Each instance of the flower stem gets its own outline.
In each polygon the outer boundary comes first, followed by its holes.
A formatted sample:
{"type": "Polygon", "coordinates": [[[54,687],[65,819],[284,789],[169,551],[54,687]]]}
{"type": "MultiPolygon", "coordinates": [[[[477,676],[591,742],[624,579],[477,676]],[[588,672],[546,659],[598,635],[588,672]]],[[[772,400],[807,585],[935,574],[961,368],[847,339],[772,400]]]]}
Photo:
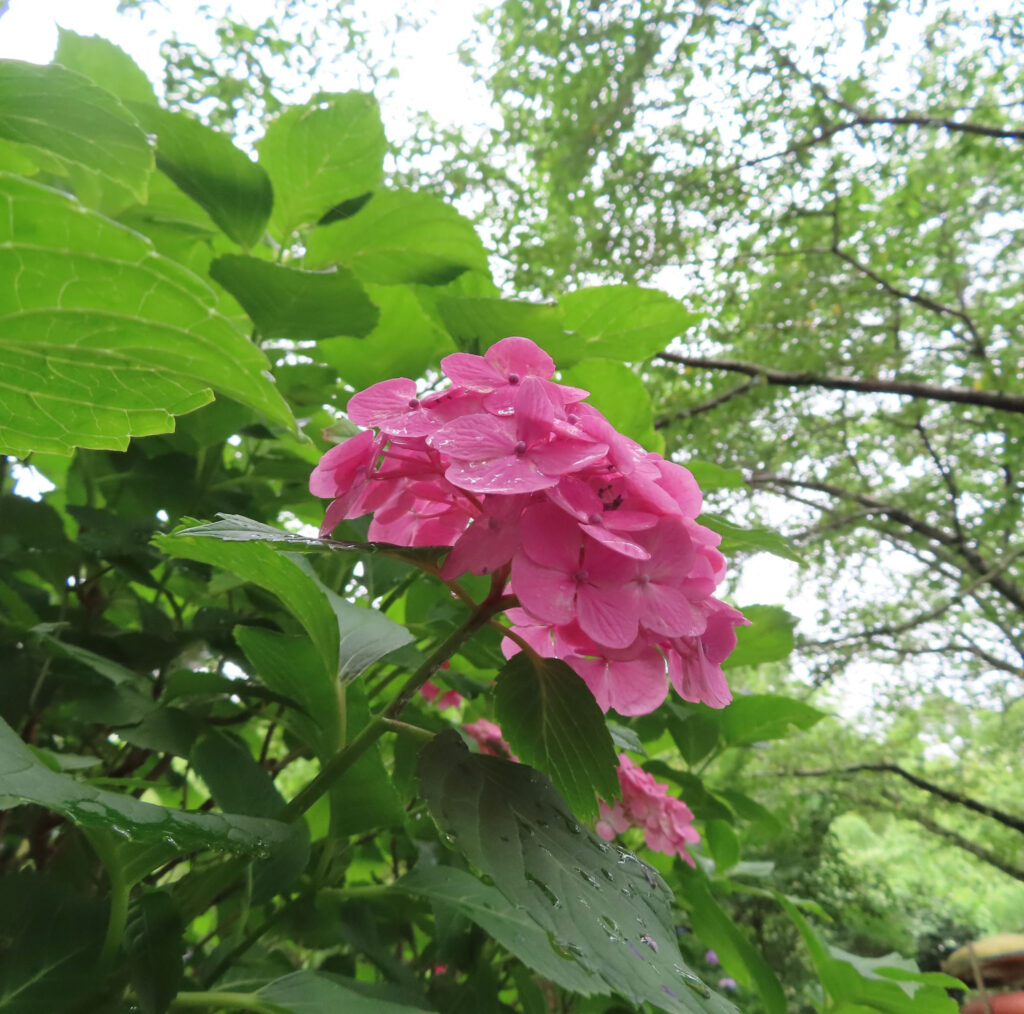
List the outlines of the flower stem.
{"type": "Polygon", "coordinates": [[[178,993],[171,1003],[172,1008],[186,1009],[191,1008],[207,1008],[248,1011],[252,1014],[278,1014],[280,1008],[263,1003],[255,993],[248,993],[217,991],[188,991],[178,993]]]}

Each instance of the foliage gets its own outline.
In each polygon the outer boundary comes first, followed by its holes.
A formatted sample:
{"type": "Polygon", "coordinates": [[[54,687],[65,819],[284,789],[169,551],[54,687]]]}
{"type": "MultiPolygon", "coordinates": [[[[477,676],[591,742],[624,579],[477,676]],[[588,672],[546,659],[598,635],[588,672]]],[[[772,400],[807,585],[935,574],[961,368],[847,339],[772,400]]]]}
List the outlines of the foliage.
{"type": "MultiPolygon", "coordinates": [[[[674,699],[650,715],[612,717],[606,736],[688,803],[701,836],[695,866],[643,849],[638,829],[609,846],[576,818],[594,811],[593,786],[611,795],[610,751],[573,749],[600,718],[556,665],[505,665],[493,619],[507,604],[499,584],[467,578],[454,598],[440,578],[441,552],[370,542],[362,519],[317,538],[322,513],[307,484],[322,454],[353,433],[344,411],[352,390],[400,373],[434,382],[442,355],[484,351],[507,334],[529,333],[626,433],[640,440],[680,439],[632,372],[688,329],[703,342],[736,321],[728,312],[700,319],[686,304],[624,276],[544,304],[511,298],[494,283],[483,243],[450,205],[414,185],[383,183],[384,134],[372,95],[327,94],[273,113],[254,160],[192,113],[157,106],[126,58],[104,42],[64,35],[58,62],[43,69],[11,61],[0,67],[0,182],[7,211],[0,243],[3,386],[0,507],[0,806],[0,937],[0,1011],[239,1009],[258,1011],[609,1011],[647,1003],[668,1011],[733,1011],[703,952],[716,950],[743,1010],[954,1010],[944,977],[925,978],[897,956],[878,963],[829,948],[805,916],[829,914],[771,869],[769,842],[807,814],[760,777],[761,754],[792,770],[810,737],[854,740],[818,708],[758,682],[778,674],[794,643],[792,617],[777,607],[751,606],[728,677],[752,692],[724,711],[674,699]],[[749,898],[804,942],[815,984],[782,974],[743,915],[749,898]],[[456,728],[498,714],[534,766],[470,751],[456,728]],[[416,693],[429,677],[463,696],[456,712],[439,712],[416,693]],[[10,488],[31,473],[48,477],[54,488],[36,501],[10,488]],[[524,686],[552,702],[538,710],[524,686]]],[[[1004,625],[1013,561],[969,591],[972,552],[987,567],[987,552],[932,539],[972,621],[1004,625]]],[[[759,421],[746,444],[703,433],[705,485],[728,493],[753,456],[777,450],[759,421]]],[[[731,563],[755,549],[818,560],[828,552],[812,542],[799,552],[772,531],[720,522],[731,563]]],[[[642,367],[658,400],[708,398],[708,380],[642,367]]],[[[999,781],[984,818],[1015,830],[999,781]]],[[[1001,516],[978,527],[979,544],[1015,518],[1009,491],[1001,516]]],[[[976,451],[970,488],[981,487],[990,461],[976,451]]],[[[767,414],[787,407],[756,391],[767,414]]],[[[816,427],[823,468],[830,434],[816,427]]]]}

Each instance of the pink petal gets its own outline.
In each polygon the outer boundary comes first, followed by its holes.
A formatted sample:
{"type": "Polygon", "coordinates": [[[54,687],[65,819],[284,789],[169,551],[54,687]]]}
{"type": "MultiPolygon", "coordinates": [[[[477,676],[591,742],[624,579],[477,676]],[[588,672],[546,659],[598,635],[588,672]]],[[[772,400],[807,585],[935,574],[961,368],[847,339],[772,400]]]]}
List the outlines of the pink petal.
{"type": "Polygon", "coordinates": [[[607,452],[607,445],[563,437],[556,437],[552,442],[533,446],[528,449],[527,454],[536,464],[539,470],[549,476],[559,477],[569,472],[577,470],[602,459],[607,452]]]}
{"type": "Polygon", "coordinates": [[[455,384],[477,391],[490,391],[505,383],[505,378],[490,364],[483,357],[467,353],[453,353],[441,359],[441,369],[455,384]]]}
{"type": "Polygon", "coordinates": [[[574,581],[560,572],[537,564],[521,551],[513,560],[511,584],[513,592],[525,608],[535,616],[549,623],[560,624],[568,623],[573,617],[576,586],[574,581]]]}
{"type": "Polygon", "coordinates": [[[624,535],[609,530],[600,525],[584,524],[580,526],[583,531],[606,547],[624,556],[640,560],[649,559],[650,555],[648,551],[642,547],[635,541],[624,535]]]}
{"type": "Polygon", "coordinates": [[[506,457],[476,463],[470,462],[455,462],[446,470],[445,475],[449,481],[460,488],[474,493],[515,494],[534,492],[545,489],[555,484],[556,478],[542,474],[528,457],[511,454],[506,457]]]}
{"type": "Polygon", "coordinates": [[[555,365],[553,359],[530,339],[516,336],[512,336],[500,340],[485,351],[484,356],[487,363],[504,378],[508,379],[511,373],[522,379],[528,376],[548,380],[553,376],[555,365]]]}
{"type": "Polygon", "coordinates": [[[429,445],[454,461],[472,462],[477,463],[505,457],[513,454],[517,439],[514,422],[510,419],[500,418],[487,414],[460,417],[447,423],[433,434],[428,440],[429,445]]]}
{"type": "Polygon", "coordinates": [[[550,503],[541,503],[528,507],[522,516],[521,529],[523,551],[535,561],[569,576],[579,568],[584,540],[574,519],[550,503]]]}
{"type": "Polygon", "coordinates": [[[636,640],[638,630],[637,613],[623,607],[621,591],[613,587],[602,588],[580,583],[577,595],[577,617],[581,629],[598,644],[612,648],[626,648],[636,640]]]}
{"type": "Polygon", "coordinates": [[[698,635],[704,632],[706,625],[706,615],[691,602],[681,590],[667,585],[651,582],[638,588],[638,605],[640,621],[648,629],[657,634],[673,637],[698,635]]]}
{"type": "Polygon", "coordinates": [[[517,438],[531,445],[547,439],[551,433],[554,416],[554,407],[541,386],[541,382],[531,377],[526,377],[518,387],[514,403],[517,438]]]}

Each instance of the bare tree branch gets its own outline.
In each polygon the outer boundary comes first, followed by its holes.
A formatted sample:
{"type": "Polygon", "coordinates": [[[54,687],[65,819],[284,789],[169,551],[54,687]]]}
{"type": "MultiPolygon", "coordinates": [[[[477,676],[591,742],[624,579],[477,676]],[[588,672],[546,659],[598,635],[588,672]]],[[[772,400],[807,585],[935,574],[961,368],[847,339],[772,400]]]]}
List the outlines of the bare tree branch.
{"type": "Polygon", "coordinates": [[[663,429],[675,421],[694,416],[714,409],[738,396],[744,394],[758,383],[757,377],[752,379],[702,403],[677,411],[668,416],[657,419],[654,424],[654,429],[663,429]]]}
{"type": "MultiPolygon", "coordinates": [[[[866,393],[886,393],[938,401],[975,405],[1009,412],[1024,413],[1024,395],[988,390],[978,390],[957,386],[946,387],[917,381],[885,380],[874,378],[842,378],[806,371],[783,371],[744,361],[706,357],[687,356],[665,351],[654,357],[662,361],[688,367],[735,372],[758,378],[766,384],[793,388],[812,387],[866,393]]],[[[671,422],[673,417],[669,416],[655,422],[656,427],[663,427],[671,422]]]]}

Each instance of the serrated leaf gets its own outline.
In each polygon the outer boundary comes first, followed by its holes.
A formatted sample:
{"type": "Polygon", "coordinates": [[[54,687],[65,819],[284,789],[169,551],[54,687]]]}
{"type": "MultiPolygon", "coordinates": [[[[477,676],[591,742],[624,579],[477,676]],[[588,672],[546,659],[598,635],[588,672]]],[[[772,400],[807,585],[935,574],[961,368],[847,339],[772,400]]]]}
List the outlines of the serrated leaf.
{"type": "Polygon", "coordinates": [[[296,231],[314,225],[329,211],[341,202],[373,190],[381,181],[386,143],[377,102],[371,95],[359,92],[320,95],[307,105],[288,109],[269,125],[263,138],[257,146],[261,163],[272,180],[275,200],[270,225],[275,236],[288,242],[296,231]]]}
{"type": "Polygon", "coordinates": [[[361,1014],[410,1014],[433,1011],[425,1002],[420,1002],[393,987],[374,985],[329,974],[299,971],[275,980],[260,988],[256,995],[267,1005],[272,1005],[292,1014],[361,1014]]]}
{"type": "Polygon", "coordinates": [[[567,332],[565,338],[546,349],[559,363],[566,364],[593,357],[606,357],[633,363],[644,361],[667,347],[669,343],[700,321],[701,316],[690,312],[677,300],[658,290],[632,285],[608,285],[584,288],[568,294],[559,300],[567,332]]]}
{"type": "Polygon", "coordinates": [[[193,813],[170,809],[83,784],[67,775],[54,772],[36,758],[7,724],[0,720],[0,793],[59,812],[82,826],[112,830],[122,837],[136,841],[171,839],[183,850],[215,848],[260,855],[286,838],[291,828],[274,820],[253,818],[231,814],[193,813]]]}
{"type": "Polygon", "coordinates": [[[145,238],[85,208],[66,195],[17,177],[0,175],[0,450],[22,456],[34,450],[67,454],[73,447],[124,449],[130,437],[173,430],[173,417],[213,400],[211,387],[293,429],[296,425],[289,409],[265,374],[268,364],[262,353],[214,309],[214,294],[201,279],[157,253],[145,238]]]}
{"type": "Polygon", "coordinates": [[[596,819],[598,812],[597,797],[612,803],[620,794],[615,750],[602,713],[592,693],[580,677],[562,659],[532,659],[528,653],[522,652],[508,660],[497,677],[495,701],[496,717],[514,753],[549,776],[577,815],[584,820],[596,819]]]}
{"type": "Polygon", "coordinates": [[[791,725],[801,730],[809,729],[826,716],[824,712],[802,701],[778,695],[764,694],[739,695],[728,708],[714,714],[726,743],[734,745],[747,744],[772,739],[783,738],[789,734],[791,725]]]}
{"type": "Polygon", "coordinates": [[[725,555],[730,556],[737,552],[766,552],[803,565],[804,560],[789,544],[782,536],[777,533],[763,529],[741,527],[715,514],[705,512],[700,515],[700,522],[723,537],[720,548],[725,555]]]}
{"type": "Polygon", "coordinates": [[[418,772],[421,792],[447,841],[489,878],[510,903],[528,913],[550,936],[555,951],[604,983],[604,992],[617,991],[634,1004],[645,1000],[669,1012],[734,1012],[733,1006],[711,992],[686,966],[678,952],[670,893],[658,873],[630,853],[612,847],[578,824],[549,780],[531,767],[487,756],[471,755],[457,732],[450,730],[439,735],[421,751],[418,772]]]}
{"type": "Polygon", "coordinates": [[[137,897],[129,910],[125,928],[124,944],[130,981],[143,1011],[147,1014],[164,1014],[178,991],[183,973],[184,925],[176,903],[169,893],[158,890],[144,893],[137,897]]]}
{"type": "Polygon", "coordinates": [[[781,606],[753,605],[744,607],[742,611],[751,624],[736,628],[737,638],[736,646],[721,666],[726,670],[748,665],[756,665],[788,658],[795,646],[794,629],[798,619],[781,606]]]}
{"type": "Polygon", "coordinates": [[[54,58],[54,62],[83,75],[124,102],[133,101],[156,106],[157,100],[148,77],[122,49],[108,40],[98,36],[83,36],[58,25],[58,43],[54,58]]]}
{"type": "Polygon", "coordinates": [[[413,287],[366,284],[366,292],[378,309],[380,315],[375,327],[365,339],[353,337],[338,337],[320,341],[317,347],[318,357],[335,369],[342,380],[358,390],[382,380],[398,376],[420,376],[429,368],[436,365],[441,357],[457,350],[452,338],[423,308],[413,287]]]}
{"type": "Polygon", "coordinates": [[[471,223],[449,204],[435,195],[404,190],[379,190],[356,214],[312,231],[307,240],[305,263],[313,269],[342,264],[363,281],[385,284],[416,283],[431,285],[445,284],[467,269],[489,272],[487,254],[471,223]]]}
{"type": "Polygon", "coordinates": [[[273,192],[266,171],[235,146],[229,137],[214,130],[185,113],[168,111],[154,106],[133,103],[130,107],[143,127],[156,137],[156,165],[180,190],[197,203],[228,236],[244,247],[250,247],[262,237],[273,206],[273,192]]]}
{"type": "Polygon", "coordinates": [[[344,269],[325,272],[306,271],[251,257],[228,255],[214,260],[210,267],[210,275],[237,299],[263,337],[314,340],[340,335],[363,337],[371,332],[379,320],[379,312],[352,273],[344,269]]]}
{"type": "Polygon", "coordinates": [[[450,906],[477,924],[499,943],[535,971],[566,989],[585,995],[606,993],[606,986],[597,976],[576,962],[567,960],[552,948],[548,933],[524,911],[510,906],[507,899],[497,888],[486,885],[467,872],[448,866],[429,867],[420,864],[398,881],[397,887],[419,897],[450,906]]]}
{"type": "Polygon", "coordinates": [[[16,61],[0,60],[0,138],[37,147],[55,156],[71,170],[83,174],[84,179],[103,180],[124,192],[126,204],[131,197],[145,202],[147,181],[154,167],[154,156],[146,135],[132,115],[117,98],[82,75],[55,64],[44,66],[16,61]]]}

